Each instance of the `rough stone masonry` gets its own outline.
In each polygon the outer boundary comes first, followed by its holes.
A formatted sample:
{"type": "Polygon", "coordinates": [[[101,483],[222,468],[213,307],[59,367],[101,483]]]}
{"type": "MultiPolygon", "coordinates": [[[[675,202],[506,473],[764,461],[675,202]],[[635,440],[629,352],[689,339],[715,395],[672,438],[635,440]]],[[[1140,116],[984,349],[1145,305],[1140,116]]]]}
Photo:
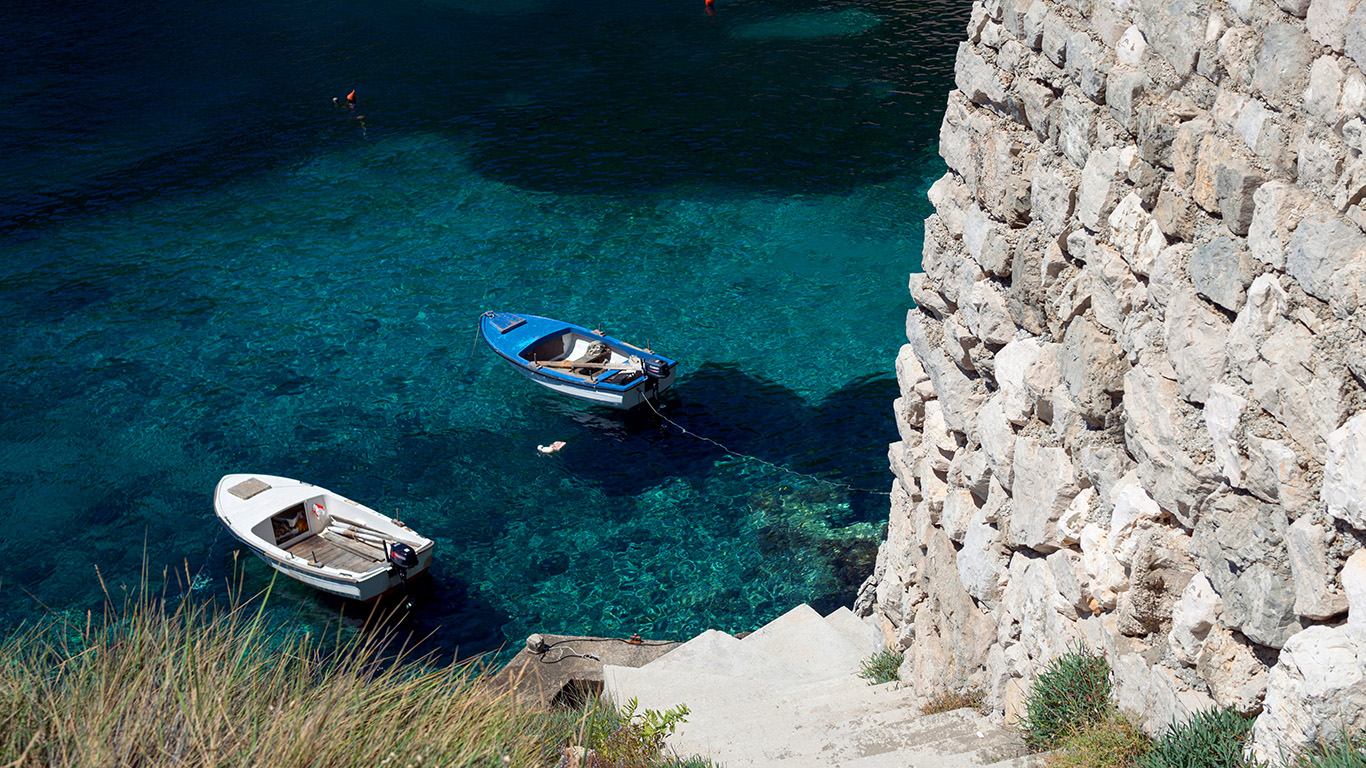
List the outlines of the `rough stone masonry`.
{"type": "Polygon", "coordinates": [[[1153,731],[1203,708],[1225,704],[1256,716],[1255,749],[1262,758],[1283,755],[1343,729],[1366,729],[1366,219],[1366,0],[976,0],[941,131],[941,152],[950,170],[929,192],[937,212],[926,221],[922,274],[911,275],[907,342],[897,358],[899,440],[889,448],[895,478],[887,539],[857,605],[905,655],[901,677],[926,697],[948,688],[981,688],[1000,717],[1017,716],[1032,678],[1048,660],[1078,643],[1103,652],[1113,665],[1120,704],[1153,731]]]}

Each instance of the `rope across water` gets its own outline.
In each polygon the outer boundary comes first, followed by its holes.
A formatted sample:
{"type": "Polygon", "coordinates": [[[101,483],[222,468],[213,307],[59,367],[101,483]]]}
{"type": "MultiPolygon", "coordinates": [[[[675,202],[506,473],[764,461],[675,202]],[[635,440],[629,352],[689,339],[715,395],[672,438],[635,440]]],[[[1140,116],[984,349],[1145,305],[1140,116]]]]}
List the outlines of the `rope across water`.
{"type": "Polygon", "coordinates": [[[840,481],[834,480],[803,472],[748,454],[737,451],[712,438],[693,432],[664,414],[648,396],[643,400],[660,419],[684,434],[715,446],[731,456],[756,462],[773,469],[814,482],[852,492],[883,496],[890,496],[890,492],[863,488],[840,481]]]}

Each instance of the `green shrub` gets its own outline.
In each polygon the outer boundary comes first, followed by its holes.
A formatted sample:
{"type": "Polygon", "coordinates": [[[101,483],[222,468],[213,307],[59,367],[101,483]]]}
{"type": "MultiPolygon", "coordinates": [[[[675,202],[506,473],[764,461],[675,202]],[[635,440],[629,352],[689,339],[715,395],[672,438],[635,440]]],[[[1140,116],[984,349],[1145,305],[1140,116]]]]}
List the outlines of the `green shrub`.
{"type": "Polygon", "coordinates": [[[1184,723],[1172,726],[1154,743],[1153,747],[1138,763],[1139,768],[1256,768],[1259,764],[1244,755],[1253,724],[1252,720],[1229,708],[1205,710],[1196,714],[1184,723]]]}
{"type": "Polygon", "coordinates": [[[862,661],[859,676],[867,680],[869,685],[876,685],[899,680],[899,669],[903,657],[901,653],[890,649],[885,649],[873,654],[862,661]]]}
{"type": "Polygon", "coordinates": [[[1315,748],[1311,751],[1299,757],[1293,764],[1294,768],[1366,768],[1366,742],[1362,742],[1359,738],[1344,732],[1336,738],[1315,748]]]}
{"type": "Polygon", "coordinates": [[[648,709],[640,710],[638,700],[633,698],[619,709],[613,708],[598,700],[589,703],[584,709],[581,742],[592,751],[586,762],[587,768],[701,768],[709,764],[703,759],[697,757],[681,759],[666,756],[665,741],[685,721],[689,711],[686,706],[680,705],[664,711],[648,709]]]}
{"type": "Polygon", "coordinates": [[[1109,698],[1111,692],[1110,669],[1105,658],[1078,647],[1053,660],[1036,679],[1026,699],[1024,719],[1021,724],[1027,744],[1037,750],[1054,748],[1070,733],[1084,729],[1104,718],[1111,709],[1109,698]]]}
{"type": "Polygon", "coordinates": [[[977,687],[964,691],[948,691],[932,697],[922,708],[922,714],[928,715],[963,709],[972,709],[980,711],[985,707],[985,692],[977,687]]]}
{"type": "Polygon", "coordinates": [[[1130,768],[1150,748],[1152,741],[1132,720],[1116,709],[1111,709],[1104,718],[1086,727],[1076,730],[1064,737],[1054,753],[1049,756],[1047,764],[1050,768],[1130,768]]]}

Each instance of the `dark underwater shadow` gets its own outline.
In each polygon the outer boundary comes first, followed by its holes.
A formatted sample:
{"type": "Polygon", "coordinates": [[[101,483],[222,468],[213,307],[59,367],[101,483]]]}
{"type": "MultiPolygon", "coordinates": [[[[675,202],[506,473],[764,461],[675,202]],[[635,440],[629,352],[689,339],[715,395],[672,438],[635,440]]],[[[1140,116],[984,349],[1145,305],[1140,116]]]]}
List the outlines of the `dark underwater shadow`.
{"type": "MultiPolygon", "coordinates": [[[[576,427],[572,449],[561,454],[566,469],[614,496],[635,496],[673,476],[698,480],[715,471],[715,463],[726,451],[701,437],[716,441],[733,451],[861,490],[881,492],[889,485],[884,445],[897,438],[890,405],[898,392],[894,377],[881,375],[855,378],[813,405],[794,391],[751,374],[732,364],[707,363],[684,376],[662,403],[662,414],[693,434],[685,434],[645,407],[623,414],[598,409],[573,411],[565,404],[562,418],[576,427]]],[[[860,513],[868,503],[880,508],[886,504],[875,494],[852,492],[849,497],[860,513]]],[[[773,472],[774,483],[784,480],[781,472],[773,472]]]]}
{"type": "Polygon", "coordinates": [[[21,182],[0,193],[0,232],[21,232],[56,221],[125,207],[167,195],[196,193],[325,154],[404,134],[443,134],[469,147],[471,165],[479,175],[523,188],[573,195],[646,195],[701,186],[714,194],[837,194],[907,173],[934,144],[968,5],[949,1],[798,0],[736,3],[709,20],[698,2],[624,4],[610,0],[547,0],[536,13],[498,14],[463,13],[460,3],[305,3],[294,6],[248,3],[222,7],[158,2],[132,13],[113,13],[96,3],[26,4],[26,33],[14,36],[10,62],[17,93],[28,93],[21,125],[0,137],[0,157],[41,157],[6,169],[21,182]],[[730,32],[735,27],[797,13],[859,8],[884,20],[858,36],[741,39],[730,32]],[[363,135],[348,112],[331,108],[331,95],[359,81],[369,130],[363,135]],[[67,166],[60,148],[68,143],[111,155],[106,163],[67,166]],[[88,28],[100,31],[82,43],[65,38],[88,28]],[[169,122],[175,131],[130,129],[169,122]]]}

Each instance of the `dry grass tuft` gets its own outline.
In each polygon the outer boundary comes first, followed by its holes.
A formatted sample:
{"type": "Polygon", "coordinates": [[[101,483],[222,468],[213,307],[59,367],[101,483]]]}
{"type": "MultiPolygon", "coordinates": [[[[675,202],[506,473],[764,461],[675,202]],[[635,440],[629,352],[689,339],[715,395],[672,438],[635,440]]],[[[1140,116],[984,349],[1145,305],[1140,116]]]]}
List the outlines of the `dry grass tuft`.
{"type": "Polygon", "coordinates": [[[976,688],[963,691],[948,691],[931,698],[921,709],[922,714],[929,715],[961,709],[972,709],[980,712],[984,710],[985,704],[985,691],[976,688]]]}
{"type": "Polygon", "coordinates": [[[1046,765],[1050,768],[1131,768],[1150,748],[1153,742],[1129,717],[1112,708],[1099,720],[1090,722],[1062,737],[1055,751],[1048,756],[1046,765]]]}
{"type": "Polygon", "coordinates": [[[268,594],[223,605],[149,594],[144,588],[117,606],[109,600],[101,615],[87,615],[81,625],[55,618],[0,641],[0,765],[26,768],[105,765],[248,766],[553,766],[561,746],[574,740],[581,725],[573,713],[558,715],[521,707],[468,664],[438,665],[425,658],[384,657],[392,638],[368,633],[326,649],[315,637],[272,633],[263,617],[268,594]]]}

